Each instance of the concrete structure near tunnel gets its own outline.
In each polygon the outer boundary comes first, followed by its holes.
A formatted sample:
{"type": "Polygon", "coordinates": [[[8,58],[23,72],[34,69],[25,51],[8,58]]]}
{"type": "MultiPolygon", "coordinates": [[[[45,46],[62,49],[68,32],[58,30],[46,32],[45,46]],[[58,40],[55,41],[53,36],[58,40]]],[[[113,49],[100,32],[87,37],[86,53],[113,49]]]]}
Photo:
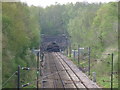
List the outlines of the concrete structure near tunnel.
{"type": "Polygon", "coordinates": [[[69,43],[68,42],[69,39],[68,38],[65,34],[61,34],[63,35],[54,36],[42,35],[41,49],[42,51],[46,51],[48,46],[49,45],[54,42],[55,43],[59,46],[60,50],[62,51],[66,49],[69,43]]]}

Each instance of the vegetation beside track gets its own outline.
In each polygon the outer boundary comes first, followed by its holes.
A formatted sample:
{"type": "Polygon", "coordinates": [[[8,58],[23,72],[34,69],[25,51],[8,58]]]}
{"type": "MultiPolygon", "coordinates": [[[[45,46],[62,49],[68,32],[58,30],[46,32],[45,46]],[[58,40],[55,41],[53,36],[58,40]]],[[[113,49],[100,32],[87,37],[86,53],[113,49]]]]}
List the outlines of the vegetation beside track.
{"type": "MultiPolygon", "coordinates": [[[[109,88],[110,86],[110,82],[103,82],[103,79],[108,80],[110,76],[109,75],[111,66],[107,63],[105,62],[110,62],[111,60],[110,56],[105,56],[102,54],[107,53],[114,53],[114,71],[118,71],[118,58],[117,60],[118,54],[118,29],[117,31],[118,23],[118,19],[119,19],[117,10],[118,6],[118,2],[100,3],[92,3],[90,4],[86,2],[69,3],[64,5],[59,5],[61,4],[57,3],[54,5],[49,6],[45,8],[32,6],[28,6],[27,4],[18,2],[20,3],[2,3],[2,57],[2,64],[3,70],[2,74],[3,78],[3,83],[9,78],[12,73],[16,71],[18,65],[29,67],[35,67],[36,65],[35,56],[30,52],[33,47],[38,48],[41,38],[40,39],[41,34],[57,36],[57,35],[64,34],[70,38],[71,42],[72,49],[77,49],[78,45],[80,45],[80,47],[91,47],[91,66],[91,72],[96,72],[97,76],[97,82],[100,86],[109,88]],[[113,51],[110,50],[113,49],[113,51]]],[[[36,78],[36,71],[31,71],[26,74],[20,76],[24,79],[26,80],[23,82],[28,82],[36,78]]],[[[16,79],[11,80],[5,87],[16,87],[16,79]]],[[[87,61],[87,58],[86,60],[82,60],[82,63],[80,63],[80,66],[85,67],[89,64],[85,61],[87,61]]],[[[117,87],[117,83],[118,78],[114,78],[115,82],[113,87],[117,87]]],[[[27,86],[30,87],[35,87],[35,83],[33,86],[27,86]]],[[[114,77],[118,77],[116,74],[114,77]]]]}
{"type": "MultiPolygon", "coordinates": [[[[37,14],[35,10],[34,13],[30,11],[30,9],[26,4],[22,3],[10,3],[4,2],[6,3],[2,3],[2,83],[4,88],[10,87],[9,88],[17,87],[17,77],[15,74],[10,80],[7,84],[4,85],[4,84],[9,77],[17,70],[18,65],[20,65],[22,67],[35,67],[36,65],[35,57],[32,53],[30,49],[31,49],[34,47],[38,47],[40,39],[40,29],[39,22],[37,19],[38,14],[37,14]]],[[[35,79],[36,77],[36,71],[22,71],[21,69],[21,85],[29,82],[30,81],[35,79]]],[[[31,7],[31,9],[35,9],[33,8],[31,7]]],[[[32,87],[34,86],[29,86],[32,87]]],[[[34,83],[33,85],[35,85],[34,83]]]]}

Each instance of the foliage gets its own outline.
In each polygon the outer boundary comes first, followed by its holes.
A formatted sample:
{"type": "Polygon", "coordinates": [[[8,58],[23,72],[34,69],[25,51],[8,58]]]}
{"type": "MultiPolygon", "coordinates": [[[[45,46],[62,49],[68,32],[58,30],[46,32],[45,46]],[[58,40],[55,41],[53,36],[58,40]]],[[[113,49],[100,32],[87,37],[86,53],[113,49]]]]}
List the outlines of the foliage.
{"type": "Polygon", "coordinates": [[[65,24],[66,26],[65,21],[67,18],[67,17],[65,13],[66,9],[65,10],[65,5],[54,5],[49,7],[48,7],[44,9],[42,13],[40,15],[41,21],[40,19],[41,27],[42,31],[41,32],[42,34],[51,35],[56,35],[66,33],[66,31],[65,24]]]}
{"type": "MultiPolygon", "coordinates": [[[[37,47],[39,45],[40,39],[40,26],[38,22],[39,22],[38,17],[36,17],[36,13],[32,13],[30,10],[30,7],[23,3],[3,3],[2,6],[3,13],[2,14],[2,33],[3,37],[2,44],[3,42],[2,52],[3,52],[2,56],[3,62],[2,60],[3,72],[3,84],[12,74],[12,73],[16,71],[18,65],[21,65],[21,67],[35,67],[36,65],[35,57],[31,54],[29,48],[37,47]]],[[[12,80],[5,86],[11,88],[13,87],[16,87],[16,76],[14,76],[12,80]],[[15,83],[10,83],[11,81],[15,83]]],[[[21,77],[22,78],[26,78],[27,76],[32,77],[27,80],[31,80],[33,77],[35,80],[35,73],[32,75],[29,73],[21,77]]],[[[30,72],[33,73],[34,71],[30,72]]],[[[32,10],[32,7],[31,8],[32,10]]]]}
{"type": "MultiPolygon", "coordinates": [[[[106,62],[107,62],[111,59],[109,57],[103,58],[100,57],[105,57],[101,54],[107,53],[111,53],[113,52],[115,54],[114,63],[114,68],[115,72],[118,68],[116,66],[118,62],[117,57],[118,57],[117,46],[118,33],[117,29],[118,25],[118,14],[117,9],[118,7],[116,2],[104,3],[105,4],[97,3],[78,2],[74,4],[72,3],[68,3],[65,5],[61,5],[57,3],[55,4],[57,5],[52,5],[45,8],[32,6],[30,7],[23,3],[3,3],[3,17],[2,15],[3,23],[3,32],[2,30],[3,38],[2,37],[3,41],[2,40],[3,45],[2,50],[3,48],[3,82],[16,70],[18,63],[22,66],[28,66],[35,67],[36,63],[34,62],[35,58],[28,50],[34,47],[37,48],[40,43],[41,39],[40,38],[40,34],[50,35],[57,36],[55,35],[67,34],[65,35],[72,37],[68,39],[71,39],[72,49],[77,49],[79,44],[81,48],[82,47],[91,47],[91,69],[92,71],[96,71],[99,75],[103,75],[104,72],[106,76],[106,81],[109,77],[110,76],[105,73],[108,73],[103,71],[105,68],[105,71],[110,71],[110,68],[107,67],[107,64],[103,63],[95,63],[94,60],[97,59],[98,61],[102,59],[106,62]],[[110,51],[110,49],[113,49],[113,51],[110,51]],[[9,69],[6,67],[10,67],[9,69]]],[[[101,77],[98,77],[98,84],[99,84],[103,87],[109,87],[109,85],[108,84],[104,85],[101,77]]],[[[28,78],[28,82],[29,81],[31,76],[31,81],[36,76],[33,76],[29,73],[34,73],[34,70],[33,72],[29,72],[28,75],[23,76],[21,77],[28,78]],[[27,76],[29,75],[30,77],[27,76]]],[[[81,61],[80,65],[83,67],[88,67],[87,62],[81,61]]],[[[9,83],[7,87],[14,87],[13,83],[9,83]]],[[[78,62],[74,61],[75,65],[78,62]]],[[[34,86],[29,86],[32,87],[36,87],[34,86]]]]}
{"type": "Polygon", "coordinates": [[[117,30],[118,24],[118,16],[117,7],[117,3],[115,3],[111,2],[111,3],[103,5],[97,12],[97,14],[95,18],[94,19],[92,27],[92,32],[95,32],[93,33],[97,35],[93,38],[97,37],[96,38],[98,43],[99,43],[104,47],[108,47],[106,46],[110,45],[114,43],[117,44],[118,38],[118,34],[117,36],[118,32],[117,30]]]}

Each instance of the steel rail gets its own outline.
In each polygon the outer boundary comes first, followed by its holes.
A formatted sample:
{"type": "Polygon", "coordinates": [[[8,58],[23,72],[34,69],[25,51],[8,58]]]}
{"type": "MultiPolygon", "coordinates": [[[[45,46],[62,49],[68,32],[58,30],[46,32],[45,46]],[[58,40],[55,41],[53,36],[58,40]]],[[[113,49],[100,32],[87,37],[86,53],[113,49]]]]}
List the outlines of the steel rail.
{"type": "MultiPolygon", "coordinates": [[[[60,73],[58,73],[59,76],[63,87],[65,90],[65,86],[63,81],[60,75],[60,73]]],[[[55,60],[53,56],[52,54],[52,57],[53,59],[57,72],[59,71],[56,65],[55,60]]]]}
{"type": "MultiPolygon", "coordinates": [[[[59,53],[54,53],[61,58],[64,62],[72,71],[80,81],[87,90],[89,90],[89,89],[82,81],[79,77],[70,66],[70,64],[69,66],[61,56],[59,53]]],[[[74,84],[76,85],[74,81],[73,79],[74,84]]],[[[60,60],[60,62],[61,62],[61,61],[60,60]]]]}
{"type": "Polygon", "coordinates": [[[59,59],[57,54],[55,54],[61,64],[64,68],[70,78],[75,86],[77,90],[79,90],[78,86],[76,85],[74,81],[70,75],[70,74],[63,64],[59,59]]]}

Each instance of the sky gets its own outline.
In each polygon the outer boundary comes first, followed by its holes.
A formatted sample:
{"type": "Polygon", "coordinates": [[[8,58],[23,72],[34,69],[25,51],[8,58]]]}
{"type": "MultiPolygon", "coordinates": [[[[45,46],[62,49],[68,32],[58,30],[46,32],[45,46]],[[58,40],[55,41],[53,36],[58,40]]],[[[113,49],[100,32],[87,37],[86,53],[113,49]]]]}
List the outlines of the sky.
{"type": "Polygon", "coordinates": [[[53,4],[55,4],[55,2],[57,2],[61,4],[65,4],[69,2],[73,2],[73,3],[77,2],[81,2],[85,1],[90,3],[93,2],[105,2],[116,1],[118,0],[21,0],[19,1],[26,2],[29,6],[32,5],[36,6],[40,6],[44,7],[49,6],[53,4]]]}

